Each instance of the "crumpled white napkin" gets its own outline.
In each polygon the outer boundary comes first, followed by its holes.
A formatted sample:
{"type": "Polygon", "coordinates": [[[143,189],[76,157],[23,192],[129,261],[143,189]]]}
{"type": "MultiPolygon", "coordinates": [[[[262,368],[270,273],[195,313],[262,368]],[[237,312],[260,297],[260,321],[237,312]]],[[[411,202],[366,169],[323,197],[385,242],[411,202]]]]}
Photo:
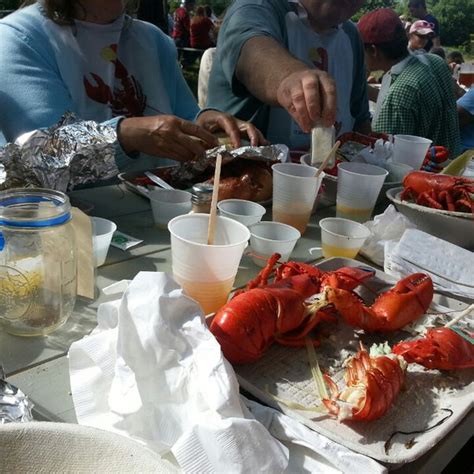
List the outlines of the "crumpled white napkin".
{"type": "Polygon", "coordinates": [[[387,472],[386,468],[371,458],[357,453],[308,428],[302,424],[278,411],[242,397],[253,415],[269,430],[271,434],[290,448],[290,463],[287,469],[287,473],[302,472],[315,472],[328,474],[339,472],[348,473],[383,474],[387,472]]]}
{"type": "Polygon", "coordinates": [[[393,153],[393,146],[391,142],[378,139],[375,143],[373,148],[369,146],[363,149],[359,152],[355,158],[355,161],[359,161],[363,160],[367,163],[382,167],[387,169],[387,164],[388,160],[392,157],[393,153]]]}
{"type": "Polygon", "coordinates": [[[403,214],[399,213],[393,205],[389,205],[383,213],[374,217],[373,221],[369,221],[364,224],[370,229],[371,234],[364,243],[360,251],[361,254],[378,265],[384,267],[385,251],[385,247],[388,242],[395,243],[399,241],[406,229],[417,227],[407,219],[403,214]]]}
{"type": "Polygon", "coordinates": [[[288,464],[288,449],[271,436],[264,426],[253,418],[240,400],[238,385],[233,369],[223,357],[218,343],[206,327],[203,314],[197,303],[184,295],[179,286],[165,273],[141,272],[131,282],[122,298],[102,304],[98,311],[99,326],[92,334],[73,344],[69,352],[70,376],[73,401],[79,423],[116,432],[144,442],[160,454],[172,452],[181,468],[186,472],[283,472],[288,464]]]}
{"type": "Polygon", "coordinates": [[[385,272],[398,278],[416,272],[426,272],[430,274],[436,289],[458,296],[474,299],[474,253],[448,242],[416,229],[407,229],[398,243],[392,243],[385,246],[385,263],[384,268],[385,272]]]}

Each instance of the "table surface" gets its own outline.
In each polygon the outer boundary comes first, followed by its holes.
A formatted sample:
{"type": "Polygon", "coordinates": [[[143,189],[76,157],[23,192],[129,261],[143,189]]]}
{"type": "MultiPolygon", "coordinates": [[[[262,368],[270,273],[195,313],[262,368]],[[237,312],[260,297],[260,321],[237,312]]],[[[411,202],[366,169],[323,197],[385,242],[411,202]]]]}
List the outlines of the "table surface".
{"type": "MultiPolygon", "coordinates": [[[[140,271],[158,271],[171,272],[171,257],[169,233],[154,226],[149,202],[144,198],[134,194],[121,185],[114,185],[72,192],[73,199],[87,207],[94,207],[89,214],[114,220],[120,231],[143,240],[142,244],[125,251],[111,247],[105,264],[98,269],[96,276],[97,298],[93,301],[78,298],[73,314],[65,325],[47,337],[27,338],[15,337],[0,330],[0,361],[9,380],[25,392],[35,404],[35,419],[77,423],[71,398],[67,354],[71,344],[91,332],[96,325],[97,306],[108,299],[101,290],[114,282],[124,279],[131,279],[140,271]]],[[[440,472],[473,435],[474,417],[472,410],[468,417],[440,443],[420,459],[401,468],[398,472],[440,472]]],[[[320,247],[319,219],[335,215],[335,206],[321,205],[312,217],[308,229],[298,242],[291,256],[292,260],[312,262],[322,259],[319,249],[310,254],[309,249],[320,247]]],[[[234,286],[241,287],[260,270],[248,255],[243,256],[234,286]]],[[[271,209],[268,209],[266,218],[271,218],[271,209]]]]}

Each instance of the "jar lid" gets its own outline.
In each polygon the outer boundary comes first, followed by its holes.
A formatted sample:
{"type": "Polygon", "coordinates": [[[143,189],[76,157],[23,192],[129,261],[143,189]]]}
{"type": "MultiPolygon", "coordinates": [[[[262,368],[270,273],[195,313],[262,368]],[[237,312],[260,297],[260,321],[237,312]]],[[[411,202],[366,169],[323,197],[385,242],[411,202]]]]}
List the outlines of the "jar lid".
{"type": "Polygon", "coordinates": [[[212,184],[203,183],[199,183],[192,186],[192,202],[204,202],[211,201],[212,198],[213,186],[212,184]]]}

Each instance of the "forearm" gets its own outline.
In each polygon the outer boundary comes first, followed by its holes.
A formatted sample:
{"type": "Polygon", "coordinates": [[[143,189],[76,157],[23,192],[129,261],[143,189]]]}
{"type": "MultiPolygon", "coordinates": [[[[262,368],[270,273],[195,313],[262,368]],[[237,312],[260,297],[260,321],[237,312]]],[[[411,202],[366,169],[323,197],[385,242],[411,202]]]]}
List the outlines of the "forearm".
{"type": "Polygon", "coordinates": [[[297,59],[293,56],[275,40],[269,37],[263,36],[257,36],[248,40],[243,47],[236,68],[236,77],[247,89],[253,95],[266,104],[274,105],[278,105],[277,94],[278,88],[282,81],[292,73],[309,69],[307,65],[297,59]]]}

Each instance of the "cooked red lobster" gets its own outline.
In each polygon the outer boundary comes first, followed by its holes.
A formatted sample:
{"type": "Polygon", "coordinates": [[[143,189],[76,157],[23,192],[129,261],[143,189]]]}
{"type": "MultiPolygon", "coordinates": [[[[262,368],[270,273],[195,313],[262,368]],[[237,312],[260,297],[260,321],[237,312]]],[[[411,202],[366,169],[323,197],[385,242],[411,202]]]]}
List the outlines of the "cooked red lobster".
{"type": "Polygon", "coordinates": [[[401,200],[412,199],[418,204],[436,209],[463,212],[470,212],[474,213],[474,202],[472,196],[474,192],[474,179],[464,177],[443,175],[424,171],[414,171],[407,174],[403,181],[404,189],[401,194],[401,200]]]}
{"type": "Polygon", "coordinates": [[[341,420],[371,421],[379,418],[385,414],[393,404],[405,380],[406,363],[402,358],[391,355],[383,355],[371,356],[361,343],[360,351],[347,362],[347,369],[344,376],[346,387],[341,392],[334,381],[328,375],[324,374],[324,379],[328,385],[331,393],[331,399],[323,399],[324,404],[331,414],[337,416],[341,420]]]}
{"type": "Polygon", "coordinates": [[[353,289],[366,279],[375,275],[371,270],[346,267],[333,272],[324,272],[315,267],[295,262],[288,262],[277,269],[275,280],[272,284],[268,284],[268,279],[280,255],[275,254],[256,279],[250,282],[246,289],[240,292],[217,312],[209,328],[219,342],[226,358],[233,364],[248,363],[258,360],[273,342],[295,346],[304,346],[305,336],[322,320],[334,320],[333,316],[324,311],[312,311],[305,302],[308,297],[321,291],[327,284],[353,289]]]}
{"type": "Polygon", "coordinates": [[[469,341],[450,328],[446,327],[435,328],[429,329],[424,337],[414,340],[401,342],[395,345],[392,350],[396,354],[401,356],[409,363],[417,363],[429,369],[451,370],[473,368],[474,366],[474,343],[469,341]]]}
{"type": "Polygon", "coordinates": [[[390,290],[380,295],[370,307],[366,306],[360,297],[353,292],[344,289],[331,286],[327,286],[323,292],[313,304],[316,309],[332,305],[347,324],[371,332],[396,331],[425,314],[433,298],[433,286],[431,278],[427,275],[422,273],[415,273],[402,279],[390,290]]]}

